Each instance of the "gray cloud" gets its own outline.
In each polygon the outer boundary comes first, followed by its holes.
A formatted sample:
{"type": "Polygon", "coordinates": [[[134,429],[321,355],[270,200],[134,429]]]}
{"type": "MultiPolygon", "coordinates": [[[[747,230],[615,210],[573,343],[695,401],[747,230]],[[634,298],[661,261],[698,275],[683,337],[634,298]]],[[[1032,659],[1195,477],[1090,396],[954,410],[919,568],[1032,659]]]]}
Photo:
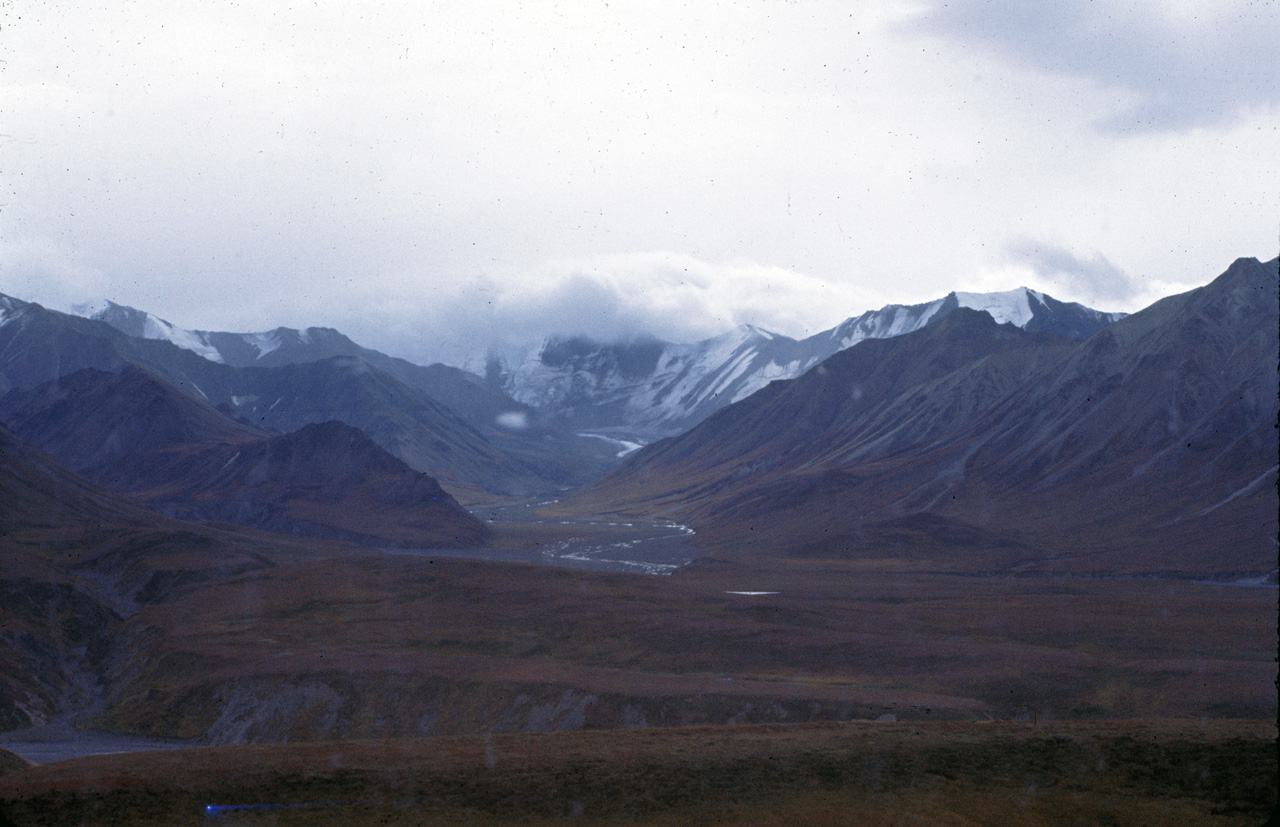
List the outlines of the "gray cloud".
{"type": "Polygon", "coordinates": [[[601,340],[624,340],[646,335],[684,343],[714,336],[744,322],[789,335],[808,335],[871,306],[867,295],[855,287],[834,285],[806,274],[744,260],[713,262],[671,252],[647,252],[560,260],[518,279],[476,279],[466,285],[437,290],[430,303],[373,306],[382,322],[368,327],[369,304],[336,325],[360,339],[397,343],[392,349],[422,361],[437,360],[474,365],[487,348],[509,355],[532,346],[548,335],[579,335],[601,340]],[[449,336],[422,337],[423,330],[449,331],[449,336]]]}
{"type": "Polygon", "coordinates": [[[1012,259],[1031,268],[1038,276],[1061,287],[1066,297],[1087,302],[1113,303],[1128,301],[1143,290],[1143,286],[1100,253],[1096,253],[1090,258],[1081,258],[1065,248],[1030,238],[1021,238],[1006,244],[1006,251],[1012,259]]]}
{"type": "Polygon", "coordinates": [[[1101,115],[1096,125],[1107,132],[1168,131],[1233,123],[1253,109],[1280,104],[1280,17],[1274,4],[1263,0],[1212,4],[1119,0],[1083,3],[1072,0],[952,0],[934,3],[913,24],[916,30],[945,37],[990,52],[1010,62],[1045,73],[1082,78],[1117,93],[1115,112],[1101,115]]]}
{"type": "MultiPolygon", "coordinates": [[[[933,299],[954,289],[1004,290],[1035,276],[1027,265],[1012,266],[1003,244],[1014,233],[1108,256],[1144,278],[1139,299],[1154,299],[1152,273],[1193,284],[1241,255],[1271,255],[1280,178],[1275,151],[1273,24],[1251,6],[1215,3],[1207,23],[1168,13],[1193,0],[1149,0],[1147,13],[1096,0],[1089,8],[969,2],[916,15],[920,0],[674,5],[658,16],[645,4],[360,2],[302,7],[284,1],[108,4],[68,1],[31,5],[1,33],[0,290],[56,307],[104,298],[146,309],[187,328],[240,331],[327,324],[379,349],[421,360],[467,358],[477,350],[557,333],[697,339],[749,322],[794,336],[820,330],[867,308],[933,299]],[[1219,125],[1178,133],[1116,134],[1147,106],[1162,129],[1181,121],[1219,125]],[[1011,71],[1011,58],[1043,71],[1011,71]]],[[[1054,273],[1105,272],[1088,260],[1043,267],[1054,273]]],[[[1060,282],[1052,290],[1061,299],[1092,301],[1060,282]]]]}
{"type": "Polygon", "coordinates": [[[800,272],[743,259],[716,262],[673,252],[642,252],[559,260],[522,280],[505,285],[495,302],[495,315],[505,330],[533,335],[550,330],[596,336],[650,334],[677,341],[689,341],[715,335],[741,323],[753,323],[780,332],[795,334],[813,331],[830,323],[831,314],[844,307],[850,314],[863,297],[855,287],[839,286],[800,272]]]}

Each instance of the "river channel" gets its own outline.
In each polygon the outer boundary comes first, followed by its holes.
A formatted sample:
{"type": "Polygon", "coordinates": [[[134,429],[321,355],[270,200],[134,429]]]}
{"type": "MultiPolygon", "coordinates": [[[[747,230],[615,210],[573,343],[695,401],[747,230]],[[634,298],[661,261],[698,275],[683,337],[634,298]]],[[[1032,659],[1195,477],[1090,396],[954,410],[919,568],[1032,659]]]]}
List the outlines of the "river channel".
{"type": "Polygon", "coordinates": [[[472,512],[496,527],[505,524],[564,526],[571,537],[542,545],[530,543],[526,548],[435,549],[385,548],[384,553],[407,556],[440,557],[526,563],[598,571],[660,575],[668,575],[698,557],[697,552],[688,541],[695,531],[684,525],[667,521],[611,519],[603,518],[559,520],[540,517],[537,508],[555,504],[556,499],[473,507],[472,512]],[[576,527],[581,529],[581,535],[572,530],[576,527]]]}

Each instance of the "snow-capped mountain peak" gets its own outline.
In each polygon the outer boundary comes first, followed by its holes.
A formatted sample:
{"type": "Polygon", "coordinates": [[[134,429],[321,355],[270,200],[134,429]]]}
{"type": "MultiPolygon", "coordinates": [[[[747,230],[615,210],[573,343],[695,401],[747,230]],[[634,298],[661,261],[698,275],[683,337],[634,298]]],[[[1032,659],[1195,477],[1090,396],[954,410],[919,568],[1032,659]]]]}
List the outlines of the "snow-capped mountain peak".
{"type": "Polygon", "coordinates": [[[27,303],[0,293],[0,327],[2,327],[14,318],[23,309],[29,304],[27,303]]]}
{"type": "Polygon", "coordinates": [[[954,292],[931,302],[914,305],[891,305],[853,317],[831,329],[799,341],[746,324],[713,338],[687,345],[652,341],[641,343],[598,343],[583,339],[547,339],[540,350],[532,351],[510,372],[490,370],[486,374],[502,382],[506,391],[520,401],[566,419],[576,427],[597,431],[610,429],[646,439],[677,433],[730,403],[741,400],[775,380],[794,378],[836,353],[862,341],[905,335],[942,318],[960,306],[986,312],[998,323],[1010,323],[1025,329],[1080,339],[1123,316],[1061,302],[1035,290],[1023,287],[990,293],[954,292]]]}
{"type": "Polygon", "coordinates": [[[218,349],[210,343],[206,332],[185,330],[152,314],[107,300],[73,307],[73,313],[109,324],[124,333],[139,338],[168,341],[181,348],[194,352],[211,361],[218,362],[224,361],[218,349]]]}
{"type": "Polygon", "coordinates": [[[279,328],[275,330],[258,333],[243,334],[244,341],[257,349],[259,358],[277,350],[281,345],[284,328],[279,328]]]}
{"type": "MultiPolygon", "coordinates": [[[[309,347],[316,337],[326,332],[323,328],[309,328],[301,330],[279,327],[268,331],[248,333],[227,333],[183,329],[153,314],[107,300],[73,306],[72,312],[76,315],[104,322],[130,336],[147,339],[168,341],[177,346],[195,353],[211,361],[242,366],[251,365],[286,346],[309,347]]],[[[335,336],[341,336],[335,331],[326,331],[335,336]]]]}
{"type": "Polygon", "coordinates": [[[739,329],[763,338],[767,340],[773,339],[778,335],[749,323],[741,324],[739,329]]]}
{"type": "Polygon", "coordinates": [[[1025,327],[1034,314],[1032,307],[1033,299],[1040,307],[1045,305],[1042,295],[1025,287],[1020,287],[1013,290],[1001,292],[983,293],[955,292],[950,294],[956,298],[958,306],[987,312],[999,324],[1011,323],[1018,327],[1025,327]]]}

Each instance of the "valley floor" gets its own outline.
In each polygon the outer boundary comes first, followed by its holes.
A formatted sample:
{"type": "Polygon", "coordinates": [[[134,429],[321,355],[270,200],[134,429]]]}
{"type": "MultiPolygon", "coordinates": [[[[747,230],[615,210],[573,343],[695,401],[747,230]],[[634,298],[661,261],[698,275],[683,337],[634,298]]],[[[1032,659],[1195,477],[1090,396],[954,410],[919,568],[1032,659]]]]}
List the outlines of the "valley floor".
{"type": "MultiPolygon", "coordinates": [[[[1278,589],[1267,580],[1241,585],[1156,577],[1129,579],[1026,577],[926,569],[916,561],[696,557],[665,577],[381,550],[263,536],[254,549],[212,571],[198,537],[161,556],[144,547],[130,565],[169,588],[163,600],[128,602],[102,592],[103,605],[133,606],[117,619],[72,602],[31,604],[21,622],[66,639],[57,668],[95,685],[77,727],[184,742],[200,748],[60,760],[23,751],[49,763],[0,775],[0,824],[552,824],[578,814],[576,824],[689,824],[1256,824],[1274,803],[1278,589]]],[[[655,527],[597,515],[550,517],[511,502],[489,510],[494,533],[485,553],[541,555],[545,548],[618,548],[655,527]]],[[[106,588],[81,575],[83,589],[106,588]]]]}
{"type": "Polygon", "coordinates": [[[1080,825],[1257,825],[1275,809],[1275,727],[1267,722],[1182,720],[1052,724],[868,723],[714,727],[246,746],[80,759],[0,775],[0,825],[497,825],[501,824],[728,825],[1080,825]]]}
{"type": "Polygon", "coordinates": [[[145,607],[128,622],[150,643],[131,660],[144,664],[89,725],[118,731],[219,743],[751,722],[866,719],[965,720],[1095,719],[1140,716],[1275,717],[1277,590],[1166,580],[1069,580],[935,574],[875,565],[794,561],[765,569],[702,561],[668,577],[611,574],[547,567],[372,553],[281,561],[275,566],[190,587],[179,600],[145,607]]]}

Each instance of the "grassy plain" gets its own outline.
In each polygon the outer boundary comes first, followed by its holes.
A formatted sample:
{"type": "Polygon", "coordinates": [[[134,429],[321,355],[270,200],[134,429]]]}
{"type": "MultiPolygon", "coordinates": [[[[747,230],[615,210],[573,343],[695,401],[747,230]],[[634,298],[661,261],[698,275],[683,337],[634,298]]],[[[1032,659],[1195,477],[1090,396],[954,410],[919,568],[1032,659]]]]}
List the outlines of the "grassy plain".
{"type": "Polygon", "coordinates": [[[365,553],[313,559],[294,557],[231,576],[194,583],[174,599],[145,607],[129,621],[146,641],[130,663],[138,670],[96,723],[110,729],[191,738],[215,725],[236,696],[247,705],[277,709],[277,720],[253,719],[258,738],[370,737],[628,725],[779,721],[880,717],[987,720],[1163,716],[1274,717],[1277,590],[1162,580],[1094,580],[947,575],[837,562],[790,561],[766,569],[709,564],[669,577],[613,575],[518,565],[365,553]],[[733,591],[774,591],[778,594],[740,595],[733,591]]]}
{"type": "Polygon", "coordinates": [[[1265,722],[1181,721],[1040,724],[912,723],[828,723],[797,725],[733,726],[243,746],[77,759],[0,776],[0,817],[14,824],[225,825],[442,825],[554,824],[891,825],[1257,825],[1275,807],[1275,727],[1265,722]]]}
{"type": "MultiPolygon", "coordinates": [[[[82,632],[104,684],[100,707],[84,724],[117,731],[248,745],[77,760],[7,773],[0,780],[0,812],[14,824],[552,824],[569,819],[588,824],[1256,824],[1271,805],[1275,774],[1277,589],[1208,584],[1188,580],[989,576],[896,559],[703,559],[669,577],[611,574],[425,556],[400,556],[331,543],[268,541],[212,559],[202,536],[120,553],[120,577],[147,583],[133,613],[111,621],[99,641],[91,623],[82,632]],[[288,804],[297,806],[204,811],[207,805],[288,804]]],[[[492,547],[511,551],[607,528],[507,523],[496,529],[492,547]]]]}

